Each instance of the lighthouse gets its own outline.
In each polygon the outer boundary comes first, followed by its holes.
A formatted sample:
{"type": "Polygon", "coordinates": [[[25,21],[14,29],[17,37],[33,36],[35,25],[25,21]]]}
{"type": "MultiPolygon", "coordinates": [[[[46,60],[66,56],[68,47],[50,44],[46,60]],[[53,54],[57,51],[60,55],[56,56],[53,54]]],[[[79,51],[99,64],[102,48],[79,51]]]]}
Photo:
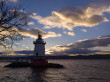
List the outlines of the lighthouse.
{"type": "Polygon", "coordinates": [[[43,67],[48,65],[48,61],[45,55],[45,46],[46,42],[44,42],[41,35],[40,34],[39,32],[38,35],[38,39],[37,37],[36,41],[33,41],[34,47],[35,45],[34,50],[34,56],[31,61],[31,66],[37,67],[35,66],[39,67],[43,67]]]}
{"type": "Polygon", "coordinates": [[[35,39],[37,40],[32,43],[35,45],[34,50],[34,55],[39,56],[45,56],[45,46],[46,42],[44,42],[41,35],[40,34],[39,32],[38,35],[38,39],[35,39]]]}

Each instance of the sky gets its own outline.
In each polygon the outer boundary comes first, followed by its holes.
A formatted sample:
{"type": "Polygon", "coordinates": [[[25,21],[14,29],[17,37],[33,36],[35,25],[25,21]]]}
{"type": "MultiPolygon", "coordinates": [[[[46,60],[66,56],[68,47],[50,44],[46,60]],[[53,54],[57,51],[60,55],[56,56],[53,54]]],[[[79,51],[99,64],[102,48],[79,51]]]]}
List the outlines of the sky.
{"type": "Polygon", "coordinates": [[[110,53],[110,0],[9,0],[10,3],[17,4],[21,4],[24,9],[26,13],[31,13],[29,16],[31,20],[29,21],[28,26],[30,28],[25,28],[22,30],[20,30],[20,33],[25,36],[27,36],[28,37],[20,41],[15,43],[14,47],[13,45],[13,50],[16,51],[20,51],[25,50],[29,51],[34,49],[33,41],[35,41],[37,37],[37,33],[40,32],[46,42],[46,54],[61,55],[75,55],[80,54],[80,55],[84,54],[89,55],[87,54],[100,53],[106,54],[110,53]]]}

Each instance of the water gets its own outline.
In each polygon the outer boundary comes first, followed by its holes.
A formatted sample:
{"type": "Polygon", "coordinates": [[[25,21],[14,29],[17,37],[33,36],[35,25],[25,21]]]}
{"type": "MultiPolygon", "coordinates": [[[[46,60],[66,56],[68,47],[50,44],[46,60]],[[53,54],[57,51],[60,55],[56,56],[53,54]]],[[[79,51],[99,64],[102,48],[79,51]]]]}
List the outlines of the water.
{"type": "Polygon", "coordinates": [[[49,62],[58,63],[64,65],[65,68],[59,68],[61,69],[55,68],[46,68],[48,69],[41,68],[43,69],[39,68],[40,69],[36,68],[27,67],[21,68],[9,68],[3,67],[3,66],[8,63],[0,63],[0,82],[110,82],[110,64],[109,66],[110,60],[75,60],[71,59],[73,60],[49,60],[49,62]]]}

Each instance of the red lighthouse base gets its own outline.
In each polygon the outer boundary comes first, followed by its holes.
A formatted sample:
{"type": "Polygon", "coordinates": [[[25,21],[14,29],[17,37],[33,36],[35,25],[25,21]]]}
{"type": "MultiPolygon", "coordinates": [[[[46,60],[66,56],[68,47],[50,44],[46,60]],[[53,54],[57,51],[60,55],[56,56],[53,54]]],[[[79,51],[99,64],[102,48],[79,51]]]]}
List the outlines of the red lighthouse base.
{"type": "Polygon", "coordinates": [[[44,67],[48,65],[48,61],[46,57],[44,57],[38,56],[40,57],[36,56],[38,57],[32,58],[31,62],[31,66],[34,67],[44,67]]]}

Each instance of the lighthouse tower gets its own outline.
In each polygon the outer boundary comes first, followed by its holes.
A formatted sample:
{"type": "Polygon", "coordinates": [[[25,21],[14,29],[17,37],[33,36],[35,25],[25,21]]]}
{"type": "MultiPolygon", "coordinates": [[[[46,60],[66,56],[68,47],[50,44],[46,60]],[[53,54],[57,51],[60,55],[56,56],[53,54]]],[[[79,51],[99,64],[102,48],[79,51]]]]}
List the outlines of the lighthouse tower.
{"type": "Polygon", "coordinates": [[[39,32],[38,35],[38,39],[35,39],[37,40],[32,43],[35,45],[34,51],[34,55],[39,56],[45,56],[45,46],[46,42],[44,42],[41,35],[40,34],[39,32]]]}
{"type": "Polygon", "coordinates": [[[35,66],[39,67],[43,67],[48,65],[48,61],[45,55],[45,46],[46,42],[43,41],[42,37],[38,32],[38,38],[36,39],[37,40],[32,43],[35,45],[34,52],[35,58],[34,56],[31,60],[31,66],[34,66],[37,67],[35,66]]]}

